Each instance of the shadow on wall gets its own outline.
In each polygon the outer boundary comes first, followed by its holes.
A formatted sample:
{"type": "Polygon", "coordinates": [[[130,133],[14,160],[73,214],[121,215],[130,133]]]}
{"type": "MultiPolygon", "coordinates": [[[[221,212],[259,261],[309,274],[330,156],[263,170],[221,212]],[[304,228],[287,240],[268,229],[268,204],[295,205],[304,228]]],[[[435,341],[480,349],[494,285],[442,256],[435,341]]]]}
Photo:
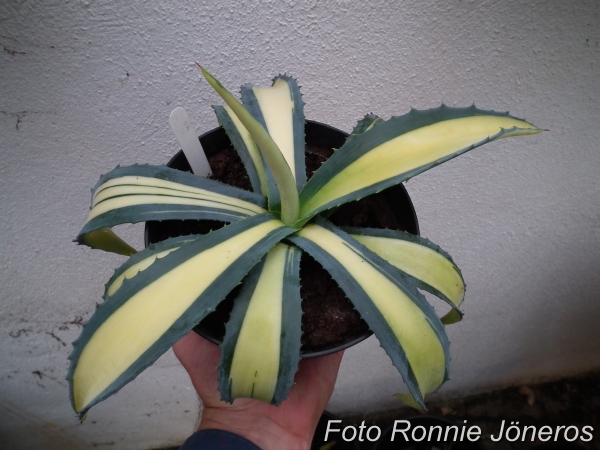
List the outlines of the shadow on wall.
{"type": "Polygon", "coordinates": [[[64,430],[59,425],[46,421],[39,417],[34,416],[29,412],[24,411],[17,406],[3,399],[0,399],[0,448],[5,449],[33,449],[56,450],[85,450],[87,447],[68,438],[64,430]]]}

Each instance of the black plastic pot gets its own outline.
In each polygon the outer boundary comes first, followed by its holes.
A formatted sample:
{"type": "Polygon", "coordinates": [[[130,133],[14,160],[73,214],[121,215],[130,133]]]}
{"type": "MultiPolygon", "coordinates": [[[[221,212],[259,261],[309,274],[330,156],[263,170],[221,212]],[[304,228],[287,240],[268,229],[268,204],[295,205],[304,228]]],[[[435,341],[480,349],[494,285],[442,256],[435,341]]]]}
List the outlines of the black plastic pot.
{"type": "MultiPolygon", "coordinates": [[[[387,189],[378,195],[384,195],[386,201],[391,207],[396,220],[406,231],[419,235],[418,223],[414,208],[405,188],[401,184],[387,189]]],[[[307,145],[331,148],[338,148],[343,145],[348,135],[340,130],[317,122],[307,120],[305,130],[307,145]]],[[[316,349],[301,349],[302,358],[316,357],[334,353],[352,346],[362,341],[371,335],[372,331],[367,331],[359,335],[316,349]]],[[[219,127],[208,132],[199,137],[204,150],[209,157],[229,147],[231,143],[223,128],[219,127]]],[[[212,342],[218,344],[222,342],[225,330],[225,326],[222,320],[215,320],[214,316],[211,314],[193,329],[199,334],[212,342]]],[[[161,228],[169,225],[162,222],[147,222],[145,230],[145,245],[161,240],[155,237],[160,233],[161,228]]],[[[192,172],[183,151],[179,151],[166,165],[179,170],[192,172]]]]}
{"type": "MultiPolygon", "coordinates": [[[[394,428],[394,423],[388,426],[383,432],[381,437],[373,447],[373,450],[419,449],[426,450],[436,448],[436,449],[469,450],[483,450],[484,448],[480,442],[481,438],[477,441],[473,442],[466,440],[455,442],[443,442],[443,437],[447,427],[452,426],[458,426],[460,431],[461,425],[442,417],[430,416],[416,416],[403,419],[410,423],[410,428],[406,433],[409,440],[404,439],[403,434],[397,433],[393,442],[391,439],[394,428]],[[439,426],[442,430],[442,442],[435,439],[429,440],[425,439],[417,441],[410,440],[411,432],[415,427],[423,427],[425,431],[425,436],[429,436],[430,427],[439,426]]],[[[437,428],[432,432],[432,437],[437,437],[438,430],[437,428]]],[[[405,429],[404,424],[399,424],[400,429],[405,429]]],[[[417,435],[419,440],[422,435],[417,435]]],[[[450,436],[454,436],[451,431],[450,436]]]]}

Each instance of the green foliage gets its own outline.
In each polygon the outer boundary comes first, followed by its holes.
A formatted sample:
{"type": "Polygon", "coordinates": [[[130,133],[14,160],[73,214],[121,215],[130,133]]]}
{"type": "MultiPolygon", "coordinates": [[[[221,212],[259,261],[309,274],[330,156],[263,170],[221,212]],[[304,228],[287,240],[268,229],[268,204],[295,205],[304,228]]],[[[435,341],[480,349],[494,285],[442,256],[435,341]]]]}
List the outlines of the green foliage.
{"type": "Polygon", "coordinates": [[[448,379],[449,345],[444,326],[461,320],[460,306],[465,293],[461,272],[447,253],[428,240],[402,232],[355,228],[342,230],[326,220],[328,211],[346,202],[354,201],[399,183],[481,145],[501,138],[539,133],[541,129],[505,113],[468,108],[441,107],[384,120],[371,114],[360,120],[343,146],[306,182],[304,171],[304,104],[296,81],[286,76],[275,76],[272,88],[242,87],[242,104],[215,78],[202,68],[204,76],[228,105],[213,108],[245,165],[254,192],[243,191],[224,184],[160,166],[118,167],[102,177],[93,191],[91,215],[77,238],[78,243],[131,256],[115,273],[106,286],[105,299],[84,328],[74,345],[68,377],[73,408],[82,418],[89,408],[127,384],[208,314],[239,282],[243,283],[226,329],[219,372],[219,387],[224,401],[246,396],[279,405],[286,398],[298,366],[301,329],[299,262],[302,251],[308,252],[327,269],[365,319],[407,384],[411,396],[399,396],[416,407],[425,408],[424,397],[448,379]],[[207,235],[173,238],[136,253],[109,229],[117,224],[166,220],[207,219],[224,221],[231,224],[207,235]],[[418,289],[432,293],[452,306],[450,312],[440,320],[418,289]]]}

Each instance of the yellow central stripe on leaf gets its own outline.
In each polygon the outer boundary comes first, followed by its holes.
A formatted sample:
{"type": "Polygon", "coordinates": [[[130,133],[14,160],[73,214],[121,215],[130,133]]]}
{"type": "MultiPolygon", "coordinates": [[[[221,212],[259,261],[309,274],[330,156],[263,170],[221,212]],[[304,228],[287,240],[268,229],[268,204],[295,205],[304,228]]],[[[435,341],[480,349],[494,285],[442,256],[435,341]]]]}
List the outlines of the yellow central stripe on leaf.
{"type": "Polygon", "coordinates": [[[125,195],[108,199],[93,207],[88,216],[88,221],[107,212],[125,207],[148,204],[168,204],[197,206],[209,208],[216,208],[244,214],[249,216],[259,214],[266,212],[263,208],[251,203],[224,196],[229,201],[222,201],[218,198],[196,199],[184,197],[178,197],[158,195],[135,195],[125,195]]]}
{"type": "Polygon", "coordinates": [[[301,208],[300,217],[303,217],[321,206],[351,193],[433,162],[466,148],[500,132],[502,128],[520,127],[532,131],[525,131],[521,134],[537,132],[532,130],[532,125],[526,122],[508,117],[492,116],[475,116],[443,121],[408,132],[388,141],[366,153],[341,171],[315,193],[301,208]]]}
{"type": "Polygon", "coordinates": [[[120,287],[125,279],[131,279],[131,278],[149,267],[157,260],[180,248],[181,247],[173,247],[175,248],[168,249],[150,256],[134,264],[113,280],[113,282],[107,287],[106,292],[107,297],[113,295],[120,287]]]}
{"type": "MultiPolygon", "coordinates": [[[[92,205],[98,202],[96,200],[105,189],[116,186],[124,186],[131,185],[142,186],[159,187],[187,192],[194,192],[199,194],[203,194],[206,192],[211,192],[204,189],[191,186],[184,184],[152,177],[142,176],[128,175],[124,176],[113,178],[100,185],[94,192],[92,205]]],[[[220,195],[222,194],[217,194],[211,193],[215,195],[220,195]]]]}
{"type": "MultiPolygon", "coordinates": [[[[143,194],[161,196],[158,198],[171,197],[188,198],[211,201],[221,204],[234,205],[253,211],[257,214],[267,212],[264,208],[258,206],[253,203],[230,196],[213,192],[208,190],[195,188],[189,190],[181,189],[187,186],[175,183],[171,183],[176,187],[145,184],[122,184],[105,187],[104,183],[96,193],[91,204],[93,208],[104,202],[113,198],[131,195],[139,195],[143,194]]],[[[154,203],[164,203],[161,200],[154,203]]],[[[122,177],[125,178],[134,178],[132,177],[122,177]]]]}
{"type": "Polygon", "coordinates": [[[251,247],[271,232],[281,227],[282,223],[277,220],[271,220],[241,233],[191,258],[156,280],[135,294],[106,320],[94,334],[82,352],[73,376],[75,410],[80,411],[100,394],[123,373],[173,325],[214,280],[251,247]]]}
{"type": "Polygon", "coordinates": [[[279,369],[281,337],[282,303],[284,273],[288,246],[280,243],[275,246],[268,254],[256,287],[252,296],[240,331],[230,369],[231,393],[233,398],[245,397],[258,399],[268,402],[272,400],[276,388],[279,369]]]}
{"type": "Polygon", "coordinates": [[[94,207],[99,203],[111,197],[135,193],[150,193],[154,194],[193,197],[200,199],[212,200],[216,202],[227,204],[236,204],[244,208],[260,213],[266,212],[264,209],[250,202],[227,195],[218,193],[208,190],[189,186],[182,184],[149,177],[125,176],[109,180],[97,188],[92,199],[92,207],[94,207]]]}
{"type": "Polygon", "coordinates": [[[236,202],[251,203],[226,195],[217,193],[207,190],[200,190],[198,192],[154,186],[126,185],[119,185],[103,189],[93,200],[92,206],[96,206],[100,203],[114,197],[125,195],[143,194],[182,197],[203,199],[207,199],[229,203],[236,202]]]}
{"type": "Polygon", "coordinates": [[[224,88],[220,82],[204,69],[202,68],[203,74],[208,82],[231,108],[251,134],[252,137],[258,146],[265,160],[272,170],[274,181],[279,191],[282,200],[281,207],[281,219],[284,224],[288,225],[292,225],[298,220],[299,204],[299,198],[294,176],[284,156],[275,142],[268,132],[228,90],[224,88]]]}
{"type": "Polygon", "coordinates": [[[464,299],[464,283],[454,264],[442,255],[431,248],[405,240],[364,235],[352,235],[352,237],[399,269],[433,287],[445,295],[458,307],[464,299]]]}
{"type": "Polygon", "coordinates": [[[295,162],[294,141],[293,118],[294,102],[287,82],[282,79],[278,79],[273,86],[268,88],[254,87],[253,91],[259,104],[269,134],[278,146],[290,168],[295,178],[295,162]]]}
{"type": "Polygon", "coordinates": [[[209,190],[188,185],[181,183],[174,182],[152,177],[128,175],[111,179],[99,186],[94,193],[92,200],[92,206],[96,205],[99,201],[114,194],[107,195],[103,193],[106,189],[119,186],[125,189],[135,186],[144,186],[154,188],[160,188],[167,189],[184,193],[193,193],[204,196],[213,196],[217,198],[229,199],[233,198],[227,195],[213,192],[209,190]]]}
{"type": "Polygon", "coordinates": [[[252,160],[260,182],[260,187],[262,195],[266,196],[268,191],[265,170],[262,158],[258,147],[252,138],[250,134],[233,111],[227,104],[224,108],[244,142],[252,160]]]}
{"type": "Polygon", "coordinates": [[[417,380],[421,392],[426,393],[438,387],[443,382],[445,373],[445,358],[442,346],[423,311],[400,289],[390,280],[367,261],[358,255],[359,250],[351,247],[347,242],[335,234],[317,225],[308,225],[297,234],[312,241],[318,245],[342,265],[367,294],[385,319],[404,351],[417,380]]]}

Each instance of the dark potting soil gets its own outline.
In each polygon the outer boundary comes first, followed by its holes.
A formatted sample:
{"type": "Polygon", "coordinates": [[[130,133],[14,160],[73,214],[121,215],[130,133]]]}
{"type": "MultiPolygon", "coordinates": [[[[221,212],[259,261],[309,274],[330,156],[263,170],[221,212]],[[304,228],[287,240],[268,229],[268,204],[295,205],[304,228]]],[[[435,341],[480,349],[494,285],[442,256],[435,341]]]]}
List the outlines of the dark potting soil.
{"type": "MultiPolygon", "coordinates": [[[[319,351],[325,349],[338,342],[348,342],[361,336],[368,330],[368,326],[362,319],[342,290],[323,267],[306,253],[302,253],[300,269],[302,306],[303,311],[302,324],[302,341],[303,351],[319,351]]],[[[394,214],[388,202],[382,194],[375,194],[361,200],[342,205],[327,219],[336,225],[341,226],[384,228],[404,230],[394,214]]],[[[211,178],[242,189],[251,190],[250,182],[242,162],[235,150],[230,147],[208,158],[213,174],[211,178]]],[[[212,221],[164,221],[158,226],[153,226],[153,243],[172,237],[193,234],[204,234],[224,226],[224,222],[212,221]]],[[[239,285],[225,299],[202,323],[203,328],[222,339],[225,329],[223,324],[227,322],[233,302],[239,291],[239,285]]],[[[333,154],[333,150],[307,145],[306,150],[306,173],[308,178],[333,154]]]]}

